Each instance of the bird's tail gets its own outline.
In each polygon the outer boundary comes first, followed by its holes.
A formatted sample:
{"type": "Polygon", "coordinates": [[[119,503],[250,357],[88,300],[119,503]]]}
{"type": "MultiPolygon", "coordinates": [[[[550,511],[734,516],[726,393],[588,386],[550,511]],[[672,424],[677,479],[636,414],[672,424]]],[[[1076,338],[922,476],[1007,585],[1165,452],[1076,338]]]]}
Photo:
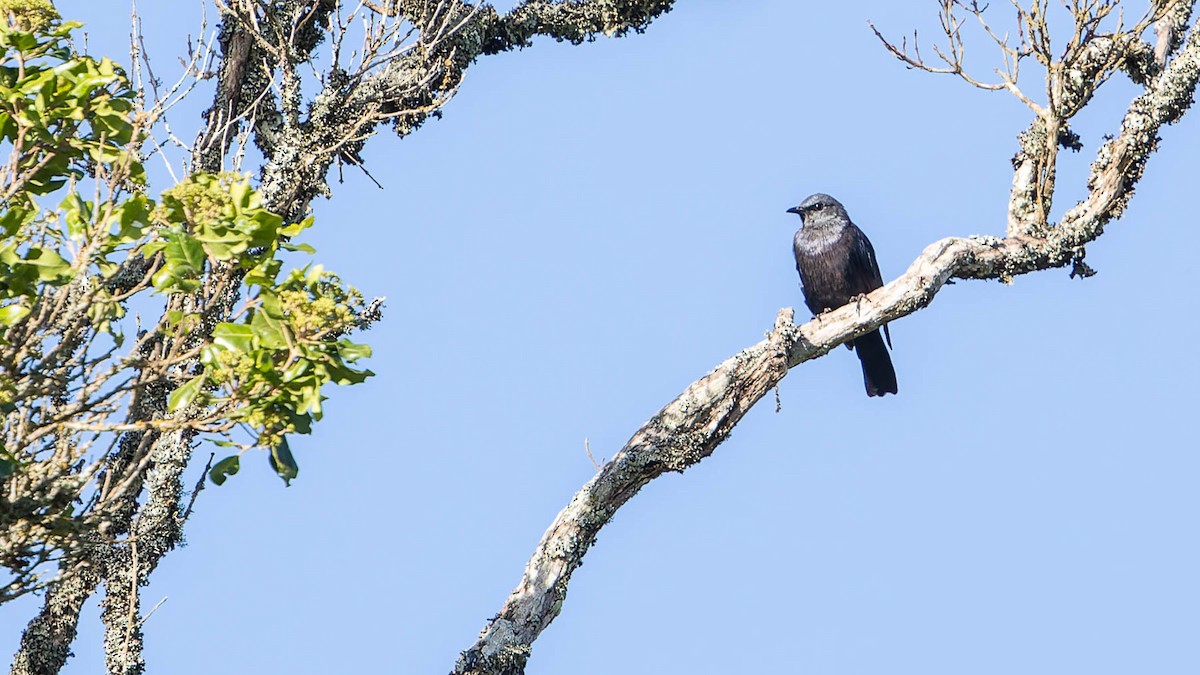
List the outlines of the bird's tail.
{"type": "Polygon", "coordinates": [[[860,337],[854,341],[854,348],[861,362],[865,387],[869,397],[882,396],[889,393],[896,394],[898,390],[896,374],[887,349],[880,331],[876,330],[860,337]]]}

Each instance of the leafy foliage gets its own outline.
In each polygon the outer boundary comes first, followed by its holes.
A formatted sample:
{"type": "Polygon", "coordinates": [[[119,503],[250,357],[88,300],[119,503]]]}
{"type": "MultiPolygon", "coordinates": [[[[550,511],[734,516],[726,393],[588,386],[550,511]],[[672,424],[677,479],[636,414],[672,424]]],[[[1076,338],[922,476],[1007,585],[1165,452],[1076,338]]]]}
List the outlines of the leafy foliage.
{"type": "MultiPolygon", "coordinates": [[[[311,217],[286,227],[279,216],[261,207],[261,197],[237,174],[197,174],[165,193],[153,219],[162,224],[155,238],[138,249],[144,257],[159,256],[162,263],[152,277],[153,286],[162,293],[196,293],[207,267],[226,263],[244,270],[243,283],[253,292],[239,323],[219,322],[212,330],[211,341],[199,352],[204,371],[177,388],[168,399],[167,412],[173,413],[201,404],[221,411],[226,420],[243,423],[254,432],[255,444],[271,448],[271,464],[287,482],[298,472],[285,441],[286,433],[311,433],[312,423],[321,418],[322,387],[328,383],[357,384],[372,374],[349,365],[370,355],[370,348],[341,337],[355,328],[364,306],[362,295],[318,264],[289,272],[282,281],[277,281],[282,264],[277,255],[284,250],[312,252],[312,248],[286,242],[312,225],[311,217]]],[[[185,316],[172,314],[171,320],[177,327],[185,316]]]]}
{"type": "Polygon", "coordinates": [[[82,545],[80,533],[108,521],[137,494],[154,437],[177,433],[185,442],[204,432],[219,446],[238,450],[211,468],[210,477],[218,485],[240,470],[240,455],[256,447],[265,449],[269,465],[288,483],[299,473],[286,436],[309,432],[322,415],[325,384],[357,384],[372,374],[354,364],[371,354],[369,348],[345,337],[361,324],[362,294],[316,264],[284,272],[281,256],[287,252],[314,253],[313,247],[290,242],[313,224],[311,218],[289,223],[266,207],[247,177],[231,173],[194,173],[153,200],[138,152],[156,118],[140,109],[127,77],[115,63],[73,53],[68,40],[77,23],[60,22],[52,6],[41,0],[0,0],[0,153],[9,157],[0,167],[0,413],[5,421],[0,448],[0,560],[15,578],[0,591],[0,602],[37,587],[35,568],[82,545]],[[162,316],[150,327],[131,320],[133,302],[140,314],[158,310],[162,316]]]}
{"type": "Polygon", "coordinates": [[[0,220],[0,325],[11,326],[27,316],[43,285],[62,286],[74,277],[71,264],[62,256],[63,233],[54,227],[56,216],[44,212],[37,199],[71,185],[64,203],[69,236],[83,238],[83,225],[92,216],[74,190],[74,182],[86,176],[90,169],[98,174],[119,174],[132,185],[144,183],[144,171],[128,148],[139,132],[131,120],[133,93],[121,72],[111,61],[72,56],[65,41],[77,23],[54,24],[57,17],[48,3],[10,1],[0,6],[5,18],[0,38],[0,147],[9,149],[10,161],[1,171],[3,213],[0,220]]]}

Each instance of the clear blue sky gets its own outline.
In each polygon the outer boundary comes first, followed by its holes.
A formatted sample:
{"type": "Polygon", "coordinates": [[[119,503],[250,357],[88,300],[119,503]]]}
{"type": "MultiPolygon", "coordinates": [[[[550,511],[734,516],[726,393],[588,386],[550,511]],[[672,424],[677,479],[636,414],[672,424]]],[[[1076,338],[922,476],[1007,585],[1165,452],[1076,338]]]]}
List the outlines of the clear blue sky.
{"type": "MultiPolygon", "coordinates": [[[[869,18],[892,35],[935,26],[935,3],[683,0],[643,35],[575,47],[548,42],[477,63],[442,118],[403,140],[381,133],[363,153],[384,191],[353,171],[316,207],[318,260],[387,303],[386,321],[368,334],[377,378],[334,393],[313,436],[293,439],[301,476],[286,490],[260,457],[224,486],[204,491],[188,529],[187,547],[168,555],[143,598],[147,606],[169,598],[145,626],[150,673],[444,673],[504,601],[546,525],[594,470],[583,449],[609,458],[650,415],[721,360],[761,339],[781,306],[803,306],[789,247],[798,220],[783,211],[817,190],[835,194],[873,241],[886,279],[900,274],[924,246],[946,235],[1002,234],[1015,140],[1029,114],[1009,96],[906,70],[883,50],[865,25],[869,18]]],[[[1019,278],[1013,286],[976,282],[947,287],[930,308],[891,326],[900,395],[868,400],[855,358],[843,349],[793,370],[780,389],[782,412],[764,400],[714,455],[686,473],[655,481],[617,514],[573,580],[562,614],[534,647],[529,674],[781,673],[950,675],[1200,673],[1200,558],[1195,420],[1200,367],[1195,272],[1200,237],[1194,202],[1197,111],[1164,135],[1128,212],[1088,253],[1098,276],[1081,282],[1058,270],[1019,278]]],[[[1084,153],[1064,158],[1056,214],[1075,201],[1102,134],[1115,132],[1133,88],[1116,82],[1079,119],[1084,153]]],[[[197,13],[190,2],[144,3],[146,32],[161,76],[172,77],[197,13]]],[[[127,4],[59,1],[62,14],[88,22],[93,53],[125,53],[127,4]]],[[[102,672],[98,610],[92,603],[67,673],[102,672]]],[[[11,653],[36,600],[0,608],[0,651],[11,653]]],[[[192,137],[207,91],[174,118],[182,136],[192,137]]],[[[980,44],[972,60],[987,67],[994,52],[980,44]]]]}

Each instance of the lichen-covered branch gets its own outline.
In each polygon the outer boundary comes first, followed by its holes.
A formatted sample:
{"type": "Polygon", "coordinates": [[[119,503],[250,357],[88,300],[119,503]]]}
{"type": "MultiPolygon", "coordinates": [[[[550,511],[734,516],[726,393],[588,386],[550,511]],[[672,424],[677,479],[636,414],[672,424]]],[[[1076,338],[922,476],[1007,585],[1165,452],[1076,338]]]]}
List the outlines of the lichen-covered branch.
{"type": "MultiPolygon", "coordinates": [[[[398,40],[401,30],[379,28],[366,52],[377,56],[360,62],[352,72],[335,65],[304,115],[295,115],[296,124],[281,123],[258,139],[270,159],[262,174],[263,191],[288,215],[302,213],[315,196],[329,194],[325,179],[333,163],[340,158],[356,163],[359,152],[380,123],[389,123],[400,137],[413,132],[431,117],[435,117],[458,90],[468,67],[479,57],[529,46],[533,37],[542,36],[578,43],[603,35],[614,37],[645,29],[651,21],[670,10],[674,0],[576,0],[552,2],[532,0],[502,15],[489,6],[456,1],[399,0],[375,5],[378,14],[411,24],[419,35],[411,41],[398,40]]],[[[284,101],[282,119],[288,120],[288,110],[298,110],[299,101],[284,101]]]]}
{"type": "Polygon", "coordinates": [[[534,36],[544,36],[577,44],[601,34],[611,37],[619,37],[631,31],[641,32],[655,19],[671,9],[674,0],[614,0],[569,1],[527,0],[502,17],[488,31],[488,40],[483,53],[491,54],[529,45],[534,36]]]}
{"type": "Polygon", "coordinates": [[[86,564],[81,570],[74,574],[65,576],[62,582],[51,586],[46,593],[42,609],[29,624],[22,636],[21,644],[12,664],[11,675],[45,675],[59,672],[71,653],[70,646],[75,638],[82,607],[95,590],[101,579],[100,571],[86,564]]]}
{"type": "Polygon", "coordinates": [[[786,374],[790,349],[800,335],[793,322],[791,309],[781,311],[768,338],[717,366],[642,426],[619,452],[575,496],[559,514],[543,536],[520,581],[499,614],[486,627],[474,646],[463,653],[454,669],[454,674],[522,674],[534,641],[560,612],[572,572],[578,568],[598,533],[622,505],[651,480],[669,471],[681,472],[712,453],[745,413],[786,374]]]}
{"type": "Polygon", "coordinates": [[[1000,237],[947,238],[929,245],[899,278],[859,300],[795,327],[791,309],[780,311],[769,337],[721,363],[651,418],[555,518],[536,548],[517,587],[471,647],[462,653],[454,668],[453,675],[515,675],[523,672],[535,640],[561,611],[570,579],[600,530],[635,493],[660,474],[683,471],[712,453],[742,416],[786,375],[789,368],[824,354],[839,345],[927,306],[950,278],[1010,280],[1014,276],[1077,263],[1082,247],[1101,235],[1107,223],[1122,214],[1147,161],[1156,148],[1161,127],[1177,120],[1191,105],[1200,75],[1200,31],[1193,30],[1185,46],[1164,70],[1149,79],[1145,92],[1130,104],[1117,135],[1102,146],[1091,168],[1088,197],[1067,212],[1061,222],[1035,236],[1023,233],[1000,237]]]}

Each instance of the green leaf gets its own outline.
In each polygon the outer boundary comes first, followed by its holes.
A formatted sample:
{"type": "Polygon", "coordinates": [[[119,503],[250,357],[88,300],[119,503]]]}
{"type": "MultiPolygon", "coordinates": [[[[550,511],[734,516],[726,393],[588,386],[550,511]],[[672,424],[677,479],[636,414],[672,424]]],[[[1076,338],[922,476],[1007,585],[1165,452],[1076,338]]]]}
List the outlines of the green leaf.
{"type": "Polygon", "coordinates": [[[289,414],[291,424],[295,429],[297,433],[306,435],[311,434],[312,428],[313,416],[306,414],[289,414]]]}
{"type": "Polygon", "coordinates": [[[153,274],[150,281],[156,289],[162,292],[169,293],[173,291],[186,292],[184,293],[196,291],[200,286],[200,282],[195,279],[178,277],[174,272],[172,268],[164,267],[153,274]]]}
{"type": "Polygon", "coordinates": [[[312,362],[306,359],[300,359],[287,368],[282,375],[281,381],[285,383],[291,382],[307,373],[311,367],[312,362]]]}
{"type": "Polygon", "coordinates": [[[142,256],[148,258],[165,249],[167,245],[165,241],[157,240],[155,241],[147,242],[139,250],[142,256]]]}
{"type": "Polygon", "coordinates": [[[202,244],[184,232],[175,231],[167,234],[165,242],[150,242],[142,247],[143,255],[150,255],[153,251],[161,250],[163,254],[164,264],[150,279],[157,290],[169,293],[174,291],[191,292],[200,287],[199,279],[206,257],[202,244]]]}
{"type": "Polygon", "coordinates": [[[0,230],[2,230],[5,238],[13,236],[23,227],[31,222],[36,215],[36,211],[20,207],[16,205],[0,215],[0,230]]]}
{"type": "MultiPolygon", "coordinates": [[[[120,204],[115,214],[118,225],[117,232],[111,235],[108,243],[110,247],[114,247],[131,243],[142,237],[143,229],[150,220],[149,210],[154,205],[142,195],[138,195],[120,204]]],[[[150,251],[143,249],[143,255],[151,255],[150,251]]]]}
{"type": "Polygon", "coordinates": [[[252,190],[248,184],[239,182],[230,186],[228,190],[230,196],[234,204],[242,206],[249,206],[250,197],[252,190]]]}
{"type": "Polygon", "coordinates": [[[94,260],[100,273],[103,278],[108,279],[112,278],[122,267],[118,264],[104,259],[100,258],[94,260]]]}
{"type": "Polygon", "coordinates": [[[216,260],[224,261],[228,261],[234,258],[236,254],[240,253],[244,246],[233,246],[219,242],[207,242],[204,247],[210,257],[216,260]]]}
{"type": "Polygon", "coordinates": [[[53,250],[40,248],[31,248],[25,256],[25,262],[38,267],[38,276],[40,280],[51,282],[61,282],[70,276],[70,264],[53,250]]]}
{"type": "Polygon", "coordinates": [[[288,444],[286,438],[281,438],[275,446],[271,448],[270,461],[271,466],[281,478],[285,481],[285,485],[290,486],[290,481],[298,476],[298,467],[293,457],[288,444]]]}
{"type": "Polygon", "coordinates": [[[263,313],[274,319],[281,319],[285,316],[282,307],[275,289],[269,289],[265,288],[259,294],[258,299],[260,303],[260,311],[257,313],[263,313]]]}
{"type": "Polygon", "coordinates": [[[312,246],[303,242],[302,244],[283,244],[282,248],[289,251],[303,252],[309,254],[316,254],[316,249],[312,246]]]}
{"type": "Polygon", "coordinates": [[[212,243],[216,242],[228,244],[233,244],[241,242],[245,242],[246,238],[241,233],[229,230],[224,227],[208,227],[202,226],[200,230],[193,236],[198,240],[205,243],[212,243]]]}
{"type": "Polygon", "coordinates": [[[71,191],[58,207],[64,211],[69,235],[73,240],[82,241],[92,217],[92,211],[91,204],[82,199],[76,191],[71,191]]]}
{"type": "Polygon", "coordinates": [[[19,304],[11,304],[0,308],[0,324],[11,326],[18,322],[30,313],[30,308],[19,304]]]}
{"type": "Polygon", "coordinates": [[[147,184],[147,178],[143,164],[140,162],[131,162],[129,169],[129,177],[136,185],[143,186],[147,184]]]}
{"type": "Polygon", "coordinates": [[[202,243],[190,236],[182,233],[172,233],[164,250],[164,256],[168,264],[193,275],[198,275],[202,268],[206,257],[202,243]]]}
{"type": "Polygon", "coordinates": [[[209,475],[214,484],[219,486],[224,484],[228,476],[236,475],[240,469],[240,457],[236,454],[223,459],[215,464],[210,470],[209,475]]]}
{"type": "Polygon", "coordinates": [[[311,291],[315,291],[318,286],[321,279],[325,272],[324,266],[320,264],[316,264],[306,268],[308,273],[305,276],[305,283],[311,291]]]}
{"type": "Polygon", "coordinates": [[[321,403],[328,397],[321,396],[319,387],[313,387],[304,391],[305,397],[302,412],[310,412],[315,419],[319,420],[323,415],[321,403]]]}
{"type": "MultiPolygon", "coordinates": [[[[286,347],[282,322],[270,315],[268,304],[264,299],[264,305],[256,311],[251,319],[250,325],[254,333],[258,338],[262,347],[269,349],[277,349],[286,347]]],[[[273,306],[278,308],[277,301],[273,306]]]]}
{"type": "Polygon", "coordinates": [[[279,234],[286,237],[293,237],[298,235],[305,229],[311,227],[314,221],[314,216],[309,216],[299,222],[288,225],[279,229],[279,234]]]}
{"type": "Polygon", "coordinates": [[[371,348],[368,344],[355,343],[349,340],[343,338],[338,340],[336,344],[338,354],[348,362],[354,362],[361,358],[371,357],[372,352],[371,348]]]}
{"type": "Polygon", "coordinates": [[[253,347],[255,332],[252,327],[244,324],[220,323],[213,329],[212,335],[214,343],[227,349],[244,354],[249,352],[253,347]]]}
{"type": "Polygon", "coordinates": [[[268,259],[258,264],[245,275],[244,282],[247,286],[256,286],[265,287],[273,285],[282,265],[281,261],[274,259],[268,259]]]}
{"type": "Polygon", "coordinates": [[[39,195],[52,193],[68,183],[66,179],[50,179],[46,178],[42,175],[43,171],[38,173],[35,178],[32,178],[27,181],[28,191],[33,194],[39,195]]]}
{"type": "Polygon", "coordinates": [[[205,380],[203,374],[194,377],[190,380],[173,391],[168,398],[168,412],[174,412],[180,409],[185,408],[193,403],[199,395],[205,380]]]}

